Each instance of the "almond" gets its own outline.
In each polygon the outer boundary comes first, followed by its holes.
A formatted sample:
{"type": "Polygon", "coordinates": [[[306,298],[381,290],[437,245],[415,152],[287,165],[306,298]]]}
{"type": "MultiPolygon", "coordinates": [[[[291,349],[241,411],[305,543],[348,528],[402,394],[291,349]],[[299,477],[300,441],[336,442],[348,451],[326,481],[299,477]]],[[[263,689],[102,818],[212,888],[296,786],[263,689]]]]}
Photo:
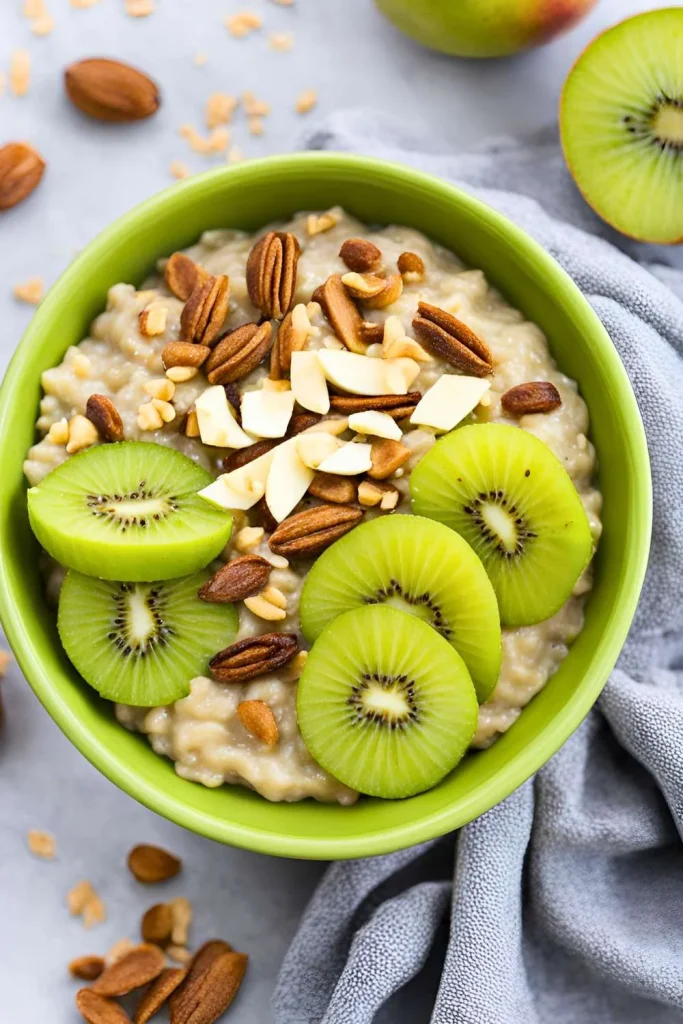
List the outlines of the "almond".
{"type": "Polygon", "coordinates": [[[134,948],[104,970],[91,987],[92,991],[102,996],[113,997],[123,996],[155,979],[165,967],[165,956],[158,946],[145,943],[134,948]]]}
{"type": "Polygon", "coordinates": [[[229,278],[223,274],[216,277],[210,276],[196,283],[195,287],[184,305],[180,319],[180,341],[210,346],[219,336],[227,316],[229,303],[229,278]]]}
{"type": "Polygon", "coordinates": [[[505,392],[501,399],[502,408],[512,416],[519,417],[530,414],[550,412],[561,405],[561,397],[557,389],[552,383],[545,381],[535,381],[518,385],[505,392]]]}
{"type": "Polygon", "coordinates": [[[154,884],[165,881],[177,875],[181,869],[182,865],[181,861],[171,853],[159,847],[146,844],[140,844],[133,848],[128,855],[127,863],[130,871],[139,882],[146,884],[154,884]]]}
{"type": "Polygon", "coordinates": [[[188,974],[188,968],[172,968],[165,968],[142,996],[136,1008],[133,1020],[134,1024],[146,1024],[152,1017],[156,1015],[171,996],[185,980],[188,974]]]}
{"type": "Polygon", "coordinates": [[[131,1024],[130,1017],[119,1004],[94,992],[90,989],[85,988],[78,991],[75,998],[77,1008],[84,1020],[91,1024],[131,1024]]]}
{"type": "Polygon", "coordinates": [[[169,904],[161,903],[149,907],[142,917],[141,924],[141,934],[144,941],[163,947],[170,941],[173,924],[173,914],[169,904]]]}
{"type": "Polygon", "coordinates": [[[86,406],[86,417],[96,428],[101,437],[108,442],[121,442],[124,438],[124,431],[122,419],[116,408],[109,398],[95,393],[88,398],[86,406]]]}
{"type": "Polygon", "coordinates": [[[322,501],[338,504],[349,504],[355,501],[357,496],[356,485],[352,479],[317,471],[313,480],[309,486],[308,493],[322,501]]]}
{"type": "Polygon", "coordinates": [[[382,254],[379,248],[368,240],[360,238],[350,238],[344,242],[339,252],[339,256],[350,270],[357,273],[363,273],[375,271],[382,265],[382,254]]]}
{"type": "Polygon", "coordinates": [[[209,664],[213,680],[223,683],[242,683],[264,674],[274,672],[293,658],[298,651],[298,640],[294,634],[284,633],[269,633],[246,638],[236,642],[213,657],[209,664]]]}
{"type": "Polygon", "coordinates": [[[18,204],[27,198],[39,184],[45,169],[45,162],[38,152],[26,143],[20,142],[10,142],[0,148],[0,210],[6,210],[18,204]]]}
{"type": "Polygon", "coordinates": [[[312,299],[320,304],[324,314],[337,336],[350,351],[360,354],[365,354],[367,345],[362,336],[362,326],[363,322],[360,312],[350,297],[339,274],[329,276],[325,282],[314,291],[312,299]]]}
{"type": "Polygon", "coordinates": [[[375,480],[383,480],[391,475],[407,461],[411,454],[411,449],[397,441],[388,439],[381,439],[373,442],[371,449],[372,466],[368,475],[375,480]]]}
{"type": "Polygon", "coordinates": [[[211,275],[184,253],[176,252],[171,255],[166,264],[164,274],[166,283],[170,291],[178,298],[185,303],[198,283],[205,280],[211,275]]]}
{"type": "Polygon", "coordinates": [[[349,415],[358,412],[373,410],[386,412],[396,420],[403,419],[411,415],[422,397],[420,392],[415,391],[402,395],[357,396],[345,395],[331,395],[331,409],[349,415]]]}
{"type": "Polygon", "coordinates": [[[407,283],[413,283],[423,279],[425,272],[425,267],[424,262],[418,254],[408,251],[400,254],[397,261],[397,265],[399,272],[407,283]]]}
{"type": "Polygon", "coordinates": [[[283,521],[272,534],[269,540],[269,546],[274,553],[288,557],[309,557],[320,552],[359,523],[363,516],[363,510],[351,506],[330,504],[317,506],[291,516],[283,521]]]}
{"type": "Polygon", "coordinates": [[[296,289],[297,270],[300,251],[299,242],[293,234],[286,232],[270,232],[256,243],[248,257],[246,275],[247,288],[251,301],[267,318],[282,320],[292,306],[296,289]]]}
{"type": "Polygon", "coordinates": [[[223,384],[235,382],[248,374],[263,361],[272,344],[272,326],[268,320],[260,325],[253,323],[243,325],[223,336],[219,341],[204,367],[210,384],[223,384]]]}
{"type": "Polygon", "coordinates": [[[230,561],[220,568],[199,590],[200,599],[212,603],[234,603],[259,592],[267,585],[272,566],[266,559],[254,554],[248,554],[230,561]]]}
{"type": "Polygon", "coordinates": [[[383,292],[386,286],[386,279],[373,274],[361,274],[353,272],[342,275],[342,282],[350,296],[354,299],[365,302],[383,292]]]}
{"type": "Polygon", "coordinates": [[[137,69],[118,61],[101,58],[94,58],[80,61],[69,66],[65,72],[65,85],[67,93],[73,104],[86,114],[96,119],[113,122],[127,122],[147,118],[156,112],[161,101],[158,88],[151,78],[137,69]]]}
{"type": "Polygon", "coordinates": [[[239,703],[237,709],[237,716],[246,730],[266,746],[273,747],[277,745],[279,738],[279,731],[277,723],[272,711],[268,704],[261,700],[247,700],[239,703]]]}
{"type": "Polygon", "coordinates": [[[387,278],[381,291],[363,297],[362,302],[365,307],[371,309],[382,309],[397,301],[402,293],[403,287],[403,280],[400,274],[396,273],[387,278]]]}
{"type": "Polygon", "coordinates": [[[171,1024],[211,1024],[219,1018],[231,1004],[239,989],[248,963],[248,958],[246,954],[229,951],[220,954],[211,960],[203,970],[194,974],[191,965],[189,977],[171,998],[171,1024]]]}
{"type": "Polygon", "coordinates": [[[464,323],[445,311],[428,303],[420,302],[418,306],[418,314],[413,320],[413,328],[418,338],[433,355],[444,360],[457,369],[469,375],[483,377],[492,372],[493,366],[492,354],[484,341],[464,323]]]}
{"type": "Polygon", "coordinates": [[[105,967],[105,962],[102,956],[94,955],[85,955],[71,961],[68,966],[69,971],[72,977],[87,981],[92,981],[99,977],[105,967]]]}
{"type": "Polygon", "coordinates": [[[162,360],[165,368],[180,367],[192,367],[197,368],[201,367],[211,353],[211,349],[206,345],[187,342],[169,342],[162,351],[162,360]]]}

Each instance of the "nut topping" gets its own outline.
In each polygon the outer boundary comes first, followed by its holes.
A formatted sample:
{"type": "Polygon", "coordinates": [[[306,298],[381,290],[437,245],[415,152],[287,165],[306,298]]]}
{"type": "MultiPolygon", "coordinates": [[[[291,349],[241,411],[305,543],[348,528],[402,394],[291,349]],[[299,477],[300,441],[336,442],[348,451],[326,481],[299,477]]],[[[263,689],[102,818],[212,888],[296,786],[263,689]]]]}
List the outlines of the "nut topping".
{"type": "Polygon", "coordinates": [[[101,438],[110,442],[121,442],[124,438],[124,431],[122,419],[116,408],[108,397],[97,394],[89,396],[86,406],[86,417],[96,428],[101,438]]]}
{"type": "Polygon", "coordinates": [[[167,310],[164,306],[156,305],[152,305],[140,311],[138,318],[139,330],[142,336],[147,337],[153,337],[164,333],[167,322],[167,310]]]}
{"type": "Polygon", "coordinates": [[[176,367],[187,367],[200,368],[211,353],[211,349],[207,345],[193,344],[189,342],[169,342],[162,351],[162,359],[165,369],[176,367]]]}
{"type": "Polygon", "coordinates": [[[483,377],[492,372],[493,365],[492,355],[486,343],[461,321],[445,311],[428,303],[420,302],[418,306],[418,314],[413,320],[413,328],[418,338],[430,352],[465,373],[474,376],[483,377]]]}
{"type": "Polygon", "coordinates": [[[383,480],[390,476],[405,463],[411,454],[411,449],[397,441],[389,439],[381,439],[373,442],[371,449],[371,456],[372,466],[369,472],[369,476],[376,480],[383,480]]]}
{"type": "Polygon", "coordinates": [[[350,270],[357,273],[363,273],[376,271],[381,266],[382,254],[378,247],[368,240],[360,238],[350,238],[344,242],[339,252],[339,256],[350,270]]]}
{"type": "Polygon", "coordinates": [[[187,301],[197,284],[207,279],[210,275],[201,267],[185,254],[181,252],[174,252],[166,263],[165,272],[165,281],[170,291],[183,302],[187,301]]]}
{"type": "Polygon", "coordinates": [[[330,502],[335,504],[346,505],[355,501],[357,496],[355,483],[352,479],[318,471],[309,486],[308,493],[325,502],[330,502]]]}
{"type": "Polygon", "coordinates": [[[359,523],[363,516],[363,511],[358,508],[342,505],[320,505],[296,514],[284,520],[269,538],[269,545],[272,551],[288,558],[295,557],[311,557],[320,552],[359,523]]]}
{"type": "Polygon", "coordinates": [[[273,449],[279,443],[279,440],[266,440],[264,439],[242,449],[236,449],[223,459],[223,471],[226,473],[239,469],[260,457],[273,449]]]}
{"type": "Polygon", "coordinates": [[[293,658],[298,650],[298,638],[292,633],[267,633],[242,639],[215,655],[209,663],[212,678],[219,683],[242,683],[264,674],[274,672],[293,658]]]}
{"type": "Polygon", "coordinates": [[[550,412],[561,405],[561,397],[557,389],[552,383],[545,381],[537,381],[520,384],[506,391],[501,398],[502,407],[508,414],[518,417],[530,414],[550,412]]]}
{"type": "Polygon", "coordinates": [[[278,362],[279,370],[286,373],[290,370],[292,353],[303,350],[311,330],[311,326],[305,304],[301,303],[295,306],[285,317],[279,326],[277,339],[278,351],[278,362]]]}
{"type": "Polygon", "coordinates": [[[267,321],[259,325],[252,323],[245,324],[223,336],[208,359],[204,368],[210,384],[225,384],[237,381],[248,374],[262,362],[272,344],[272,324],[267,321]]]}
{"type": "Polygon", "coordinates": [[[337,336],[350,351],[360,354],[365,354],[367,345],[362,336],[362,326],[363,322],[360,312],[350,297],[343,283],[340,275],[336,274],[331,276],[313,292],[313,300],[318,302],[321,306],[324,314],[337,336]]]}
{"type": "Polygon", "coordinates": [[[239,703],[237,710],[237,714],[245,729],[266,745],[272,747],[278,744],[279,736],[279,730],[273,713],[268,704],[260,700],[249,700],[239,703]]]}
{"type": "Polygon", "coordinates": [[[342,275],[342,282],[346,289],[353,299],[364,301],[367,305],[367,300],[379,295],[385,288],[387,283],[385,279],[373,274],[361,274],[353,272],[342,275]]]}
{"type": "Polygon", "coordinates": [[[181,341],[210,346],[219,336],[228,312],[229,298],[229,278],[223,274],[216,277],[210,276],[202,281],[198,281],[183,308],[180,319],[180,337],[181,341]]]}
{"type": "Polygon", "coordinates": [[[6,210],[20,203],[32,193],[39,183],[45,170],[45,162],[37,151],[24,142],[12,142],[0,147],[0,210],[6,210]]]}
{"type": "Polygon", "coordinates": [[[100,120],[118,122],[127,122],[147,118],[156,112],[160,103],[159,91],[155,83],[144,73],[119,61],[100,58],[81,60],[65,70],[65,87],[70,100],[85,114],[100,120]]]}
{"type": "Polygon", "coordinates": [[[354,396],[346,395],[330,395],[331,409],[348,415],[358,412],[373,410],[384,411],[397,420],[403,419],[411,415],[422,397],[420,392],[415,391],[402,395],[354,396]]]}
{"type": "Polygon", "coordinates": [[[272,566],[266,559],[254,554],[248,554],[224,564],[200,589],[198,593],[200,599],[212,603],[231,603],[242,600],[261,591],[267,585],[272,566]]]}
{"type": "Polygon", "coordinates": [[[425,272],[425,267],[424,262],[418,254],[408,251],[399,254],[397,265],[399,271],[405,283],[417,283],[423,279],[425,272]]]}
{"type": "Polygon", "coordinates": [[[269,232],[253,248],[248,258],[246,274],[247,288],[252,303],[261,310],[265,317],[281,320],[291,308],[296,288],[297,269],[300,252],[300,247],[297,239],[293,234],[285,232],[269,232]]]}
{"type": "Polygon", "coordinates": [[[384,323],[376,323],[369,321],[363,321],[361,328],[361,336],[363,340],[367,345],[376,344],[381,344],[384,338],[385,328],[384,323]]]}
{"type": "Polygon", "coordinates": [[[396,301],[402,293],[403,287],[403,280],[400,274],[394,274],[387,278],[381,291],[373,295],[362,297],[363,306],[370,309],[381,309],[390,305],[396,301]]]}

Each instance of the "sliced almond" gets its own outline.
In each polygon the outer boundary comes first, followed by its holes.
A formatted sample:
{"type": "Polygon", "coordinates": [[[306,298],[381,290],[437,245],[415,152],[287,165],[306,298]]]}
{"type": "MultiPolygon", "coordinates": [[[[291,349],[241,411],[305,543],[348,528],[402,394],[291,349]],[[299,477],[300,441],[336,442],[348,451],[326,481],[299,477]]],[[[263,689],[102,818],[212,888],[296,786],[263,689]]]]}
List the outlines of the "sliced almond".
{"type": "Polygon", "coordinates": [[[119,997],[147,984],[159,976],[165,966],[165,956],[158,946],[148,943],[137,946],[113,964],[105,969],[92,985],[91,990],[100,995],[108,997],[119,997]]]}
{"type": "Polygon", "coordinates": [[[165,881],[176,876],[182,868],[182,862],[176,856],[164,849],[150,844],[141,844],[134,847],[128,855],[127,864],[130,871],[139,882],[146,884],[154,884],[165,881]]]}
{"type": "Polygon", "coordinates": [[[247,510],[255,505],[264,496],[276,449],[270,449],[256,459],[235,470],[223,475],[198,493],[204,499],[227,509],[247,510]]]}
{"type": "Polygon", "coordinates": [[[158,1013],[173,994],[185,980],[188,974],[188,968],[180,967],[178,968],[165,968],[153,982],[141,998],[136,1008],[132,1024],[145,1024],[158,1013]]]}
{"type": "Polygon", "coordinates": [[[366,352],[367,345],[362,336],[362,326],[363,322],[360,312],[350,297],[342,281],[341,275],[331,275],[313,294],[313,299],[318,302],[337,336],[351,353],[362,354],[366,352]]]}
{"type": "Polygon", "coordinates": [[[368,410],[362,412],[354,413],[349,416],[349,428],[358,433],[376,437],[393,439],[399,441],[402,436],[402,432],[396,421],[387,413],[373,410],[368,410]]]}
{"type": "Polygon", "coordinates": [[[101,956],[95,955],[86,955],[77,958],[71,961],[68,966],[69,972],[72,977],[87,981],[92,981],[99,977],[105,967],[105,961],[101,956]]]}
{"type": "MultiPolygon", "coordinates": [[[[405,394],[419,372],[419,365],[410,359],[375,359],[351,352],[319,350],[317,354],[325,376],[329,381],[346,392],[356,395],[373,396],[392,394],[405,394]]],[[[334,399],[330,402],[334,407],[334,399]]]]}
{"type": "Polygon", "coordinates": [[[262,438],[280,438],[285,436],[294,408],[295,396],[292,390],[281,391],[263,388],[246,392],[242,396],[241,411],[243,428],[255,436],[262,438]]]}
{"type": "Polygon", "coordinates": [[[274,594],[275,588],[270,587],[261,593],[245,599],[244,605],[252,614],[266,621],[271,622],[281,621],[287,617],[286,598],[277,590],[274,594]]]}
{"type": "Polygon", "coordinates": [[[330,400],[324,371],[316,351],[310,352],[296,351],[291,354],[291,385],[293,394],[299,404],[304,408],[320,414],[326,414],[330,407],[330,400]]]}
{"type": "Polygon", "coordinates": [[[343,444],[334,435],[323,431],[315,432],[311,431],[299,435],[296,442],[297,452],[303,463],[311,469],[317,469],[323,461],[333,454],[343,444]]]}
{"type": "Polygon", "coordinates": [[[265,499],[271,513],[276,521],[280,522],[288,516],[305,494],[314,476],[314,470],[304,465],[296,450],[297,439],[293,438],[275,448],[266,486],[265,499]]]}
{"type": "Polygon", "coordinates": [[[84,1020],[91,1024],[131,1024],[131,1018],[119,1004],[112,1000],[99,995],[87,987],[78,991],[75,998],[77,1008],[84,1020]]]}
{"type": "Polygon", "coordinates": [[[370,470],[372,466],[371,449],[373,448],[370,444],[347,442],[326,458],[317,468],[322,472],[345,476],[357,476],[370,470]]]}
{"type": "Polygon", "coordinates": [[[411,449],[397,441],[384,439],[372,443],[371,460],[371,467],[368,472],[372,479],[383,480],[390,476],[404,464],[411,455],[411,449]]]}
{"type": "Polygon", "coordinates": [[[254,441],[242,430],[236,420],[223,387],[216,385],[205,390],[195,401],[195,407],[201,439],[203,443],[212,446],[234,448],[244,448],[250,446],[254,441]]]}
{"type": "Polygon", "coordinates": [[[450,431],[474,409],[489,390],[490,386],[489,382],[480,378],[448,374],[443,374],[424,395],[411,416],[410,423],[431,427],[441,432],[450,431]]]}
{"type": "Polygon", "coordinates": [[[279,738],[279,731],[277,722],[269,705],[262,700],[250,700],[239,703],[236,713],[245,729],[263,743],[271,747],[277,745],[279,738]]]}
{"type": "Polygon", "coordinates": [[[339,256],[350,270],[359,274],[373,272],[380,268],[382,261],[382,254],[380,249],[368,240],[360,238],[350,238],[344,242],[339,252],[339,256]]]}

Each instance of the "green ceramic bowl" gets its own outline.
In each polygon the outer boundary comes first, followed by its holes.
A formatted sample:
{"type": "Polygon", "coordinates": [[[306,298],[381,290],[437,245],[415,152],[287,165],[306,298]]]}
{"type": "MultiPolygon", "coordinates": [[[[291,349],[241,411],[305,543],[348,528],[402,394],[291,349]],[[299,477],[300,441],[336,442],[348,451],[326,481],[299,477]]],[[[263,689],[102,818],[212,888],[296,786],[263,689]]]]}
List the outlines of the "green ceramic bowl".
{"type": "Polygon", "coordinates": [[[651,509],[651,489],[646,441],[636,402],[620,360],[599,320],[567,275],[533,240],[494,210],[446,183],[404,167],[355,156],[316,153],[277,157],[210,172],[176,185],[139,206],[100,235],[67,270],[39,308],[14,357],[0,393],[0,475],[0,613],[9,641],[29,682],[54,720],[87,758],[115,783],[158,813],[213,839],[270,854],[308,858],[347,858],[386,853],[443,834],[470,821],[507,796],[552,756],[590,710],[616,661],[634,613],[647,562],[651,509]],[[324,208],[339,203],[365,222],[409,224],[456,252],[468,265],[483,268],[489,280],[546,333],[561,368],[578,382],[591,414],[591,437],[597,447],[604,504],[604,532],[596,562],[596,578],[583,630],[560,669],[507,733],[492,748],[469,757],[435,789],[403,801],[360,800],[352,809],[314,803],[273,804],[241,787],[205,788],[178,778],[170,762],[154,754],[145,741],[118,726],[110,709],[79,677],[61,651],[53,614],[44,601],[37,565],[38,549],[28,526],[22,460],[33,439],[41,372],[59,362],[68,346],[83,338],[93,317],[103,308],[107,289],[116,282],[141,282],[158,258],[194,241],[204,229],[224,226],[252,230],[302,209],[324,208]]]}

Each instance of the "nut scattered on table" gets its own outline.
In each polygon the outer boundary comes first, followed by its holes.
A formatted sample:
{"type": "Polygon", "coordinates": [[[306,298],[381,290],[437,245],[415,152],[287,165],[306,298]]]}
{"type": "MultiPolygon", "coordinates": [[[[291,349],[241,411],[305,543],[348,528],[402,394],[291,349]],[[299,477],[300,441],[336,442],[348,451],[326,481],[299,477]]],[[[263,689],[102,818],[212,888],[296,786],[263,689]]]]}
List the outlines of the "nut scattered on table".
{"type": "Polygon", "coordinates": [[[40,182],[45,169],[45,162],[41,156],[33,147],[23,142],[10,142],[0,148],[0,211],[10,209],[23,201],[33,192],[40,182]]]}
{"type": "Polygon", "coordinates": [[[143,72],[119,61],[102,58],[92,58],[79,61],[69,66],[65,72],[65,85],[66,91],[73,104],[85,114],[99,120],[114,122],[125,122],[144,119],[155,114],[160,104],[160,95],[157,85],[143,72]]]}
{"type": "Polygon", "coordinates": [[[182,868],[182,863],[180,859],[165,849],[149,844],[139,844],[129,852],[127,860],[128,868],[138,881],[145,884],[154,884],[166,881],[176,876],[182,868]]]}

